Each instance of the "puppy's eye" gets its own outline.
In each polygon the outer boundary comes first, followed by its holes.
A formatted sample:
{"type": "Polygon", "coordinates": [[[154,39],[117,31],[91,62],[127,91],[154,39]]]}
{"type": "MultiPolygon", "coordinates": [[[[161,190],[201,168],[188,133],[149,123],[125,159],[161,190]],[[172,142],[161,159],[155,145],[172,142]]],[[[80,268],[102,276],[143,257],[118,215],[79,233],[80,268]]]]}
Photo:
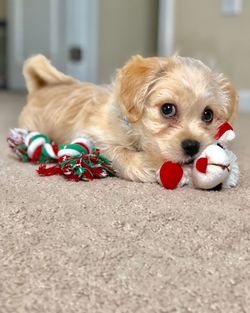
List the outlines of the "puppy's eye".
{"type": "Polygon", "coordinates": [[[213,120],[213,111],[211,109],[207,108],[206,107],[202,115],[202,120],[206,123],[208,124],[212,122],[213,120]]]}
{"type": "Polygon", "coordinates": [[[164,117],[172,117],[176,115],[177,111],[176,106],[172,104],[168,103],[164,104],[161,107],[161,112],[164,117]]]}

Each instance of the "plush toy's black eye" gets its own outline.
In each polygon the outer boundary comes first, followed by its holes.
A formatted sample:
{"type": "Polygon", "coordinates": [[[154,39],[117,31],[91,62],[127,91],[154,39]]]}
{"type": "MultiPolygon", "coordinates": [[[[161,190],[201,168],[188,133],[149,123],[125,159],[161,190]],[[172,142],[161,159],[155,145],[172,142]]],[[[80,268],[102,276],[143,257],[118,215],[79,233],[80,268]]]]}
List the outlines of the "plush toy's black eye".
{"type": "Polygon", "coordinates": [[[175,105],[170,103],[166,103],[161,106],[161,112],[164,117],[172,117],[176,115],[177,111],[176,107],[175,105]]]}
{"type": "Polygon", "coordinates": [[[203,110],[202,119],[203,121],[208,124],[212,122],[213,120],[213,111],[211,109],[207,108],[205,108],[204,112],[203,110]]]}

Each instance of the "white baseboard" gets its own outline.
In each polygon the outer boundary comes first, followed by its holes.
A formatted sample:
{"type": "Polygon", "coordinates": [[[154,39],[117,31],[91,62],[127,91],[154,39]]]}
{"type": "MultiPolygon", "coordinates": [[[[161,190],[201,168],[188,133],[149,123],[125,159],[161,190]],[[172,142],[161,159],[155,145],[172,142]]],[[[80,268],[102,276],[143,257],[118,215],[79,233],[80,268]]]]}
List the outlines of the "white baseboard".
{"type": "Polygon", "coordinates": [[[246,112],[244,113],[249,112],[250,114],[250,91],[249,89],[247,90],[240,90],[239,93],[239,112],[246,112]]]}

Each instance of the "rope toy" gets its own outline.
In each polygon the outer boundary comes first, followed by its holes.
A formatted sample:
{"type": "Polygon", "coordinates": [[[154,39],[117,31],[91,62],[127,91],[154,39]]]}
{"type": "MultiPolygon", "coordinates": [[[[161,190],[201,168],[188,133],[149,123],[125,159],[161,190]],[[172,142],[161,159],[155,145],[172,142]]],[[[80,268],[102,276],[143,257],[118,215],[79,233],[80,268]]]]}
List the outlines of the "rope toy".
{"type": "Polygon", "coordinates": [[[15,128],[10,130],[7,140],[9,146],[21,161],[25,162],[38,163],[40,164],[37,170],[38,174],[42,176],[61,175],[70,180],[79,181],[79,180],[88,181],[97,178],[103,178],[109,176],[114,176],[116,174],[111,165],[111,161],[107,159],[101,154],[99,149],[96,149],[94,143],[90,140],[88,138],[82,137],[77,138],[67,145],[57,144],[54,142],[47,136],[38,132],[28,132],[26,129],[15,128]],[[56,162],[56,165],[52,166],[48,166],[47,164],[52,162],[56,162]]]}

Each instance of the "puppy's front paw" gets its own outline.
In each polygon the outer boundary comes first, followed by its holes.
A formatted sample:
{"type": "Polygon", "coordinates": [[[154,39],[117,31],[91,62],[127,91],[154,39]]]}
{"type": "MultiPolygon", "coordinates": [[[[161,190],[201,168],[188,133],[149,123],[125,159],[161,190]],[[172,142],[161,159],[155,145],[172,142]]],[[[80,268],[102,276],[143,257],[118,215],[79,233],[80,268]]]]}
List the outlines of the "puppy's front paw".
{"type": "Polygon", "coordinates": [[[133,181],[146,182],[155,182],[157,181],[156,174],[156,169],[146,165],[140,164],[136,164],[138,165],[131,165],[126,168],[121,168],[123,169],[118,170],[118,174],[122,177],[126,178],[133,181]]]}
{"type": "Polygon", "coordinates": [[[157,182],[156,175],[156,171],[159,166],[156,162],[156,160],[146,153],[142,152],[133,151],[125,148],[117,147],[110,147],[104,151],[108,158],[112,160],[112,164],[114,168],[117,172],[118,176],[129,180],[143,182],[157,182]]]}

